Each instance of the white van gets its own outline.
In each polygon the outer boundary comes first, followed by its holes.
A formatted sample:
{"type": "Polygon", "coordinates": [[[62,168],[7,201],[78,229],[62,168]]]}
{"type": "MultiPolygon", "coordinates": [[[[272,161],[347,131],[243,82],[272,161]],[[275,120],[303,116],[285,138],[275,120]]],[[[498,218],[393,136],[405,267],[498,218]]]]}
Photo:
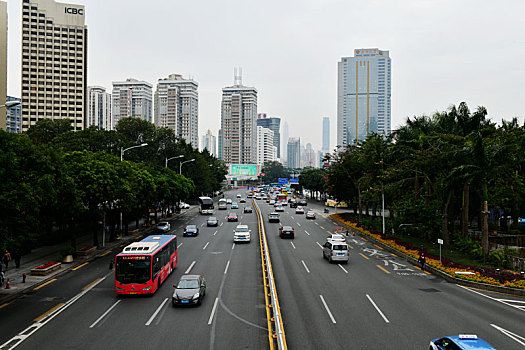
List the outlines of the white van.
{"type": "Polygon", "coordinates": [[[226,210],[227,208],[227,203],[226,199],[220,199],[218,202],[218,209],[221,210],[226,210]]]}

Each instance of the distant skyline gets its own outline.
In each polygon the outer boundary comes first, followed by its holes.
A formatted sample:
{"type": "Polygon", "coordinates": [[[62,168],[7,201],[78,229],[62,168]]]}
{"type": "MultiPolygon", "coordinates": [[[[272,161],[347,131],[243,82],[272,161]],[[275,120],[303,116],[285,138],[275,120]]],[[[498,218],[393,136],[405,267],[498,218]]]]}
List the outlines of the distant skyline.
{"type": "MultiPolygon", "coordinates": [[[[521,85],[525,78],[525,43],[522,26],[525,1],[509,0],[503,6],[492,1],[414,0],[389,1],[375,0],[364,2],[340,0],[274,1],[256,3],[241,1],[162,2],[146,3],[133,0],[84,0],[67,2],[86,6],[86,24],[89,28],[88,45],[88,85],[102,86],[111,91],[113,81],[122,81],[130,77],[156,84],[157,80],[175,72],[199,81],[199,135],[203,135],[209,127],[215,134],[220,127],[221,99],[222,88],[233,84],[233,67],[243,67],[243,84],[258,89],[258,109],[289,123],[289,134],[320,150],[322,141],[322,116],[329,116],[331,120],[331,140],[335,140],[337,97],[337,63],[341,57],[351,56],[355,48],[376,47],[389,51],[392,59],[392,130],[404,124],[407,117],[424,114],[429,115],[465,101],[472,110],[483,104],[487,109],[489,117],[496,122],[518,116],[523,124],[525,92],[521,85]],[[173,14],[177,14],[177,43],[173,46],[173,14]]],[[[21,12],[22,2],[11,0],[8,4],[8,95],[20,98],[21,12]]]]}

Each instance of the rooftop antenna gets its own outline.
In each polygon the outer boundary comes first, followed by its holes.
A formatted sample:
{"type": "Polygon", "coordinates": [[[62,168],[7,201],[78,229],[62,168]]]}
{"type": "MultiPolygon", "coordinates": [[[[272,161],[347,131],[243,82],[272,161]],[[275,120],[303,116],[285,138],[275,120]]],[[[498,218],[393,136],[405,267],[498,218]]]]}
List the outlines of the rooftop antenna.
{"type": "Polygon", "coordinates": [[[242,68],[240,67],[236,67],[238,68],[234,68],[234,85],[237,86],[242,86],[242,68]]]}

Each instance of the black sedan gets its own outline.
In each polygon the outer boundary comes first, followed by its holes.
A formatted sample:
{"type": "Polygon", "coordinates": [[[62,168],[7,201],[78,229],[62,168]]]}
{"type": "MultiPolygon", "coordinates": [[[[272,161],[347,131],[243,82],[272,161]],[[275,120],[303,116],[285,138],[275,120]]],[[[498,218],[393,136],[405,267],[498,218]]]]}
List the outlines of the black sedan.
{"type": "Polygon", "coordinates": [[[199,232],[199,230],[197,226],[195,225],[187,225],[184,231],[183,237],[184,236],[197,236],[199,232]]]}
{"type": "Polygon", "coordinates": [[[206,291],[206,283],[204,278],[200,275],[182,275],[177,285],[174,285],[175,289],[172,298],[172,306],[185,305],[200,305],[205,295],[206,291]]]}
{"type": "Polygon", "coordinates": [[[285,238],[285,237],[294,239],[294,231],[293,227],[289,226],[281,226],[279,230],[279,234],[281,238],[285,238]]]}
{"type": "Polygon", "coordinates": [[[218,226],[218,221],[216,217],[209,217],[207,221],[207,225],[208,227],[213,226],[218,226]]]}

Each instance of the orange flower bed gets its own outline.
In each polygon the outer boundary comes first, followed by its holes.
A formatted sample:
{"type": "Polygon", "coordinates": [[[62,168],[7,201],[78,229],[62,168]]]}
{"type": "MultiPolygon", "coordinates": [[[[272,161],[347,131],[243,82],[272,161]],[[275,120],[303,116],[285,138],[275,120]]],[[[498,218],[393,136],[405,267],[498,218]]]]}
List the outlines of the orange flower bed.
{"type": "MultiPolygon", "coordinates": [[[[457,268],[445,266],[438,260],[427,257],[426,260],[426,264],[447,274],[453,277],[476,282],[515,288],[525,289],[525,280],[521,279],[516,279],[502,283],[495,278],[483,275],[478,271],[462,268],[457,268]],[[470,272],[470,274],[456,274],[456,272],[470,272]]],[[[383,238],[380,234],[375,234],[364,228],[357,225],[357,223],[343,218],[341,214],[333,214],[329,216],[337,221],[350,227],[387,245],[417,260],[419,256],[419,251],[415,249],[409,249],[399,244],[393,239],[383,238]]]]}

